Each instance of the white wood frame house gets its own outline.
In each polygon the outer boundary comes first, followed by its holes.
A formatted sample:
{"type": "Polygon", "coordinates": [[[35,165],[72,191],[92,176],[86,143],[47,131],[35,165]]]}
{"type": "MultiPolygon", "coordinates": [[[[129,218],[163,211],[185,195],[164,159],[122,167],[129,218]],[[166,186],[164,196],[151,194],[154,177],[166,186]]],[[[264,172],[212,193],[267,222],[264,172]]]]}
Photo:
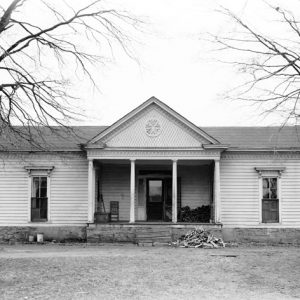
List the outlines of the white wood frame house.
{"type": "Polygon", "coordinates": [[[185,230],[201,223],[212,230],[219,229],[226,239],[259,238],[293,242],[299,241],[300,223],[300,146],[296,127],[286,127],[282,129],[274,127],[222,127],[199,128],[156,98],[152,97],[109,127],[76,127],[74,136],[53,135],[45,129],[44,139],[49,149],[33,149],[31,145],[18,140],[14,143],[3,133],[1,137],[0,200],[0,241],[17,234],[42,231],[49,239],[86,238],[86,234],[103,240],[112,233],[127,241],[134,239],[133,228],[158,225],[185,230]],[[106,224],[95,224],[95,215],[103,210],[102,199],[108,214],[112,203],[117,203],[117,220],[106,224]],[[191,222],[182,219],[181,210],[187,207],[193,211],[209,208],[204,217],[205,221],[191,222]]]}

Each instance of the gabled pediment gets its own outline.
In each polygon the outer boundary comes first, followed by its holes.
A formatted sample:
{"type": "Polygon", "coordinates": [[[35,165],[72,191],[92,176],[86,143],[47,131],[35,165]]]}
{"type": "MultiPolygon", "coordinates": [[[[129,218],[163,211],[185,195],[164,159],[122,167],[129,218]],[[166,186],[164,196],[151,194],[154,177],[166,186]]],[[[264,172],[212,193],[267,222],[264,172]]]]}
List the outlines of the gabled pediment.
{"type": "Polygon", "coordinates": [[[219,142],[180,115],[162,102],[157,99],[152,97],[134,110],[109,127],[94,138],[87,144],[87,147],[112,148],[203,148],[203,145],[219,145],[219,142]]]}

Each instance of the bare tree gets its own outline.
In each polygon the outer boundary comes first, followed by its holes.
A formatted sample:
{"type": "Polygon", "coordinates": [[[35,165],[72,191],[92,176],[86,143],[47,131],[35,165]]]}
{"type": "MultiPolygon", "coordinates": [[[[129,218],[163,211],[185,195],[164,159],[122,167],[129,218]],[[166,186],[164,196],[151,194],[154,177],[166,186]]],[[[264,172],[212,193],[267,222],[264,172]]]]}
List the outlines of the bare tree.
{"type": "Polygon", "coordinates": [[[69,121],[77,117],[78,111],[74,110],[74,96],[70,90],[70,78],[75,73],[88,78],[93,86],[97,86],[92,70],[96,66],[106,63],[106,59],[101,51],[106,48],[113,52],[114,48],[119,47],[130,57],[135,58],[131,49],[131,41],[130,30],[138,30],[141,23],[138,19],[125,12],[104,8],[102,2],[98,0],[88,3],[84,1],[85,6],[76,9],[65,1],[51,1],[13,0],[7,8],[2,8],[2,17],[0,12],[0,133],[12,133],[38,147],[43,136],[39,133],[39,129],[47,127],[51,131],[55,131],[54,125],[66,126],[69,121]],[[37,19],[31,16],[26,18],[24,12],[29,6],[33,9],[42,11],[37,19]],[[84,44],[96,44],[97,51],[93,51],[93,47],[84,44]],[[63,9],[58,8],[63,3],[63,9]],[[38,133],[39,139],[35,139],[38,133]],[[18,127],[13,125],[23,125],[18,127]]]}
{"type": "Polygon", "coordinates": [[[244,82],[233,90],[228,93],[229,98],[247,101],[260,105],[264,114],[277,113],[281,116],[284,124],[293,122],[297,123],[300,113],[299,97],[300,93],[300,31],[299,22],[293,13],[280,7],[274,7],[268,4],[269,9],[273,11],[279,22],[272,24],[280,27],[285,34],[282,36],[276,37],[266,28],[259,30],[228,9],[222,8],[219,12],[228,17],[237,25],[237,30],[222,36],[210,34],[209,40],[218,45],[217,49],[227,53],[224,55],[226,62],[235,65],[241,73],[248,75],[244,77],[244,82]]]}

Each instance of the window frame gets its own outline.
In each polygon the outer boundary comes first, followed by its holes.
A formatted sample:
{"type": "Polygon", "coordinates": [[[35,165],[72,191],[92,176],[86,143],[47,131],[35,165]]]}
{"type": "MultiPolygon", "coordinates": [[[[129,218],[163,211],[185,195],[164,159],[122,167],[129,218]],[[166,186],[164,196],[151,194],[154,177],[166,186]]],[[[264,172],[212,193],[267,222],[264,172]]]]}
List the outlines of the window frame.
{"type": "Polygon", "coordinates": [[[33,176],[32,177],[31,196],[31,222],[47,222],[48,220],[48,178],[47,176],[39,175],[35,175],[33,176]],[[33,210],[38,208],[40,216],[41,214],[41,209],[42,209],[41,205],[45,200],[46,202],[46,210],[47,214],[45,218],[41,218],[43,217],[33,219],[33,210]],[[43,189],[42,185],[43,179],[46,179],[45,184],[46,182],[46,195],[43,197],[41,197],[42,187],[43,189]],[[38,187],[37,187],[39,195],[37,197],[35,194],[35,186],[34,181],[35,183],[36,179],[39,179],[37,180],[38,184],[38,187]],[[33,207],[33,199],[35,199],[35,204],[39,203],[40,208],[33,207]]]}
{"type": "Polygon", "coordinates": [[[262,176],[261,180],[262,180],[261,200],[261,212],[260,214],[261,218],[260,223],[263,224],[276,224],[281,223],[281,207],[280,202],[281,204],[279,193],[279,185],[280,180],[278,176],[274,176],[270,175],[271,176],[262,176]],[[263,222],[263,201],[265,200],[278,201],[278,222],[263,222]],[[276,191],[277,197],[275,198],[264,198],[264,194],[263,192],[264,188],[263,185],[263,180],[266,179],[276,179],[276,191]]]}
{"type": "Polygon", "coordinates": [[[28,173],[28,223],[47,223],[51,222],[51,210],[50,212],[51,204],[51,174],[54,168],[54,166],[26,166],[25,169],[28,173]],[[32,198],[33,180],[37,177],[46,177],[47,179],[47,219],[31,220],[32,215],[32,198]]]}
{"type": "Polygon", "coordinates": [[[285,170],[285,167],[256,167],[255,169],[257,172],[259,176],[259,200],[258,198],[259,204],[259,224],[264,225],[280,225],[282,222],[282,205],[281,184],[281,178],[282,174],[285,170]],[[265,178],[276,178],[277,180],[277,188],[278,210],[278,222],[263,222],[262,217],[262,203],[264,198],[263,197],[263,179],[265,178]]]}

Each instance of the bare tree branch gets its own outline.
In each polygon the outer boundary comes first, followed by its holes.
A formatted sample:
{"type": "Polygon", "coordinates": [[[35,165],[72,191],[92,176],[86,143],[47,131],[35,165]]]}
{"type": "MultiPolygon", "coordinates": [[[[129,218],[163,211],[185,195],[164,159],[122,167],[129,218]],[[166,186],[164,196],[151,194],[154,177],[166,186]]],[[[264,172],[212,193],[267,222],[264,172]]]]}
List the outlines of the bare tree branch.
{"type": "Polygon", "coordinates": [[[237,25],[240,31],[223,36],[210,34],[208,40],[218,46],[217,50],[231,55],[235,60],[226,62],[234,65],[242,74],[247,74],[251,78],[229,92],[230,99],[236,99],[264,105],[264,114],[279,113],[283,118],[283,123],[297,122],[300,115],[299,99],[300,87],[300,35],[299,22],[293,13],[278,7],[268,5],[270,8],[280,20],[282,26],[287,33],[288,38],[272,38],[268,32],[260,32],[231,11],[225,8],[221,8],[219,12],[228,17],[237,25]]]}
{"type": "Polygon", "coordinates": [[[4,13],[0,20],[0,34],[11,27],[13,25],[9,25],[11,17],[12,12],[13,12],[21,1],[22,0],[14,0],[7,9],[4,13]]]}
{"type": "Polygon", "coordinates": [[[33,20],[27,20],[22,13],[26,5],[32,4],[32,0],[13,0],[0,18],[0,133],[6,131],[15,133],[19,138],[24,139],[36,147],[40,147],[45,144],[43,140],[43,135],[39,136],[39,130],[46,126],[51,131],[54,125],[64,126],[65,130],[69,130],[67,125],[70,121],[82,116],[75,109],[73,103],[76,98],[70,91],[70,80],[68,74],[83,74],[97,89],[97,81],[93,75],[93,70],[107,62],[106,56],[101,54],[101,50],[106,47],[112,51],[119,46],[125,54],[134,59],[136,59],[131,49],[132,36],[127,31],[138,31],[142,22],[128,13],[119,11],[113,8],[103,8],[101,0],[85,3],[81,8],[77,9],[66,3],[65,8],[61,10],[49,1],[44,0],[38,3],[49,13],[49,19],[45,23],[33,20]],[[96,43],[98,48],[97,52],[86,50],[85,44],[96,43]],[[15,124],[24,125],[26,129],[14,126],[15,124]]]}

